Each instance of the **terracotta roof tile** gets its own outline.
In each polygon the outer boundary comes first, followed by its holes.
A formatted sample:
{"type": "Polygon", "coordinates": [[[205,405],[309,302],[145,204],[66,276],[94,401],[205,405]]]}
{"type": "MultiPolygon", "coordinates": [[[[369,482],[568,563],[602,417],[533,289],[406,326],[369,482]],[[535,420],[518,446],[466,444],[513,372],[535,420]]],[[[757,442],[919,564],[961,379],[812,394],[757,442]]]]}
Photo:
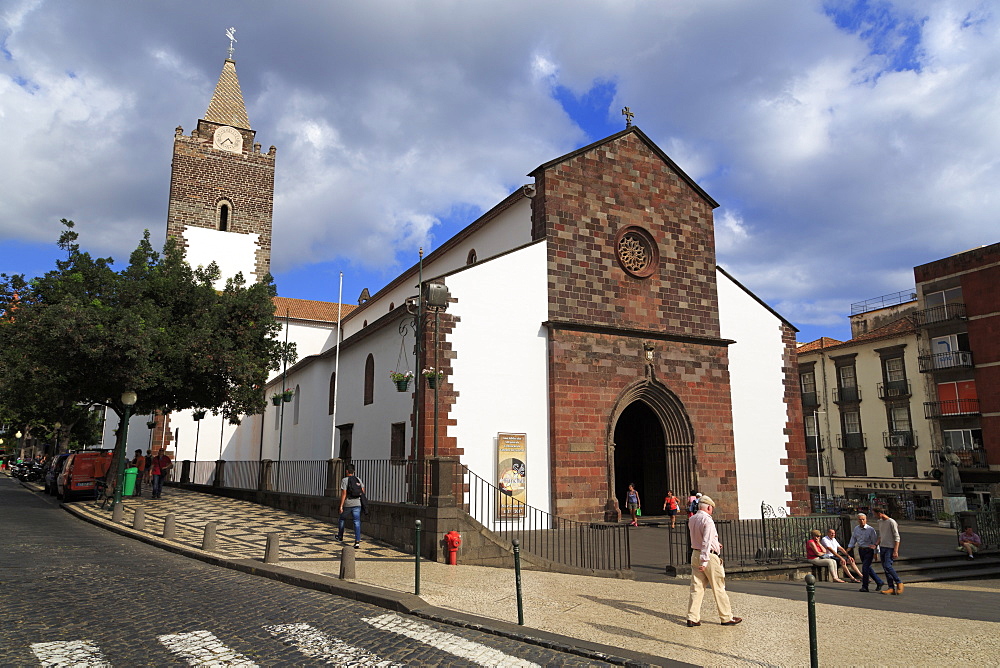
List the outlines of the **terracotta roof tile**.
{"type": "MultiPolygon", "coordinates": [[[[335,323],[337,322],[338,306],[337,302],[330,302],[307,300],[282,297],[274,297],[273,301],[276,308],[275,317],[284,318],[287,311],[289,317],[294,319],[335,323]]],[[[344,303],[341,307],[341,317],[345,317],[358,306],[344,303]]]]}
{"type": "Polygon", "coordinates": [[[822,337],[814,341],[800,345],[797,349],[797,353],[801,354],[820,350],[826,350],[835,348],[848,347],[860,343],[898,337],[915,332],[916,328],[912,320],[908,317],[903,317],[876,329],[843,342],[827,337],[822,337]]]}
{"type": "Polygon", "coordinates": [[[800,353],[832,347],[843,343],[841,341],[827,337],[822,337],[811,342],[802,344],[797,348],[797,352],[800,353]]]}

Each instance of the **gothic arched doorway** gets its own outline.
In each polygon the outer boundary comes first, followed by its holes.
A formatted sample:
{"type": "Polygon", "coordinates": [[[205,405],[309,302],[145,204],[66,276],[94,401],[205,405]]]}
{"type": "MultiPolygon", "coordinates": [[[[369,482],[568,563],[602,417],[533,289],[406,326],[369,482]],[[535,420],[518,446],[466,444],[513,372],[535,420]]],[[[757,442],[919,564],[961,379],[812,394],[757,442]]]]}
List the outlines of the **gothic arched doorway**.
{"type": "Polygon", "coordinates": [[[634,483],[640,495],[643,515],[662,515],[662,500],[666,494],[666,451],[663,430],[657,417],[650,407],[644,401],[635,401],[623,410],[616,423],[614,434],[615,451],[614,462],[615,496],[619,503],[619,507],[624,509],[626,493],[630,483],[634,483]]]}
{"type": "Polygon", "coordinates": [[[671,490],[681,499],[686,498],[689,490],[697,487],[693,429],[682,402],[664,386],[654,379],[641,381],[626,389],[619,398],[613,413],[609,433],[609,489],[613,495],[606,508],[610,520],[623,505],[629,482],[635,483],[641,499],[644,515],[661,515],[666,490],[671,490]]]}

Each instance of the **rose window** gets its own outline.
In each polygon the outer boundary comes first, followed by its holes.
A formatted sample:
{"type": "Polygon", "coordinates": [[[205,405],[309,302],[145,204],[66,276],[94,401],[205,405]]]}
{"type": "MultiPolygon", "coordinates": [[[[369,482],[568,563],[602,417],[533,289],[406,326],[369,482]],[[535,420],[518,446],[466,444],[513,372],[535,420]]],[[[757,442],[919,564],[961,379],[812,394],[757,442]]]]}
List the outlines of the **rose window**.
{"type": "Polygon", "coordinates": [[[649,277],[655,270],[658,259],[658,255],[654,241],[646,231],[637,227],[630,227],[619,232],[616,242],[616,250],[617,258],[621,266],[627,273],[640,278],[649,277]]]}

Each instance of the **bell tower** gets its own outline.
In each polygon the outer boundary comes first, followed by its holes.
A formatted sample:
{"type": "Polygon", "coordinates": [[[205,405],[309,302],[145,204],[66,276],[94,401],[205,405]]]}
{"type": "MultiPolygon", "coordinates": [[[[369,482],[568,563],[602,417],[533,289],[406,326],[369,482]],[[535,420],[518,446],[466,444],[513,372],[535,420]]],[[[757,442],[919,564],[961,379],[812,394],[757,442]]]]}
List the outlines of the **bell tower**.
{"type": "Polygon", "coordinates": [[[263,153],[250,124],[236,72],[235,61],[230,57],[225,60],[221,74],[205,114],[188,137],[179,125],[175,131],[168,210],[167,235],[176,238],[186,250],[188,262],[194,267],[215,261],[221,270],[220,290],[226,279],[241,271],[248,284],[260,280],[269,272],[274,188],[275,146],[263,153]]]}

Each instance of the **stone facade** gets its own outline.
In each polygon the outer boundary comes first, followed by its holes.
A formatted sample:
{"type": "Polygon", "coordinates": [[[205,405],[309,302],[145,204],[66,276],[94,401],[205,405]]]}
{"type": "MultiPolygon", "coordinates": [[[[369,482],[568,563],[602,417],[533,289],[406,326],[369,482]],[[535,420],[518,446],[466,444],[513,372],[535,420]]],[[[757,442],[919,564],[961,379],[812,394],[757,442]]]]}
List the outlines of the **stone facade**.
{"type": "Polygon", "coordinates": [[[659,416],[667,444],[692,446],[696,474],[690,484],[714,496],[723,517],[737,514],[736,473],[727,351],[728,342],[720,338],[712,209],[718,205],[665,156],[639,129],[634,127],[537,168],[532,217],[533,238],[546,238],[548,250],[550,428],[553,512],[559,516],[591,519],[603,511],[610,518],[617,510],[612,443],[615,421],[626,406],[621,400],[638,384],[664,404],[659,416]],[[631,254],[624,253],[622,239],[632,234],[631,254]]]}
{"type": "Polygon", "coordinates": [[[231,202],[232,210],[227,231],[238,234],[259,234],[254,267],[259,278],[269,272],[270,262],[275,160],[276,149],[272,146],[268,153],[261,153],[260,144],[253,144],[253,131],[241,130],[245,140],[243,152],[233,153],[213,148],[213,133],[219,125],[202,119],[191,136],[185,136],[179,126],[175,134],[169,196],[167,235],[176,238],[182,245],[186,245],[183,232],[188,227],[218,229],[218,204],[224,200],[231,202]]]}

